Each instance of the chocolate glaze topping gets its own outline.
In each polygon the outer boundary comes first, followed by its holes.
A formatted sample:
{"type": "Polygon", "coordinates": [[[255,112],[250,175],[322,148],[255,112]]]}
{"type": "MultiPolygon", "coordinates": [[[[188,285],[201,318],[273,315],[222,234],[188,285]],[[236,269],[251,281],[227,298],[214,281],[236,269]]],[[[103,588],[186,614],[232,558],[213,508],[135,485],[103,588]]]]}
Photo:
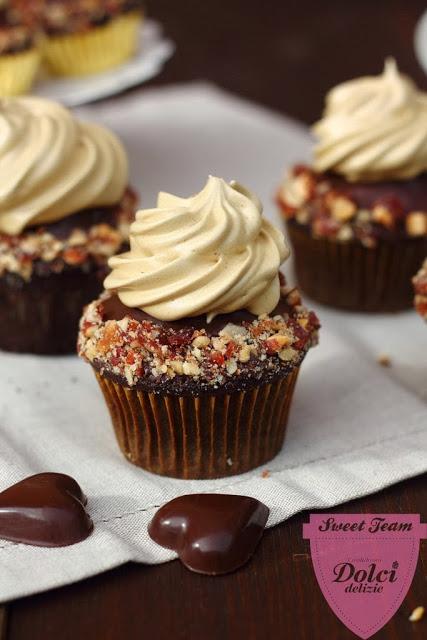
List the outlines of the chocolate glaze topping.
{"type": "Polygon", "coordinates": [[[413,179],[400,181],[366,182],[349,182],[344,178],[336,174],[331,173],[327,173],[323,175],[328,181],[333,189],[353,200],[360,208],[371,209],[376,202],[385,198],[397,198],[405,212],[416,211],[418,210],[427,211],[427,174],[423,174],[413,179]]]}
{"type": "Polygon", "coordinates": [[[70,236],[73,230],[77,228],[87,230],[93,226],[104,223],[116,226],[118,214],[120,210],[117,204],[113,206],[93,208],[79,211],[54,222],[33,225],[37,228],[43,227],[47,231],[57,238],[63,240],[70,236]]]}
{"type": "Polygon", "coordinates": [[[172,549],[178,553],[180,559],[187,568],[193,571],[210,575],[224,574],[234,571],[247,562],[253,554],[262,535],[269,515],[269,510],[264,504],[253,498],[244,496],[215,494],[194,494],[179,497],[169,502],[159,509],[149,526],[148,531],[151,538],[161,546],[172,549]]]}
{"type": "Polygon", "coordinates": [[[93,529],[93,523],[85,509],[87,501],[78,483],[70,476],[57,473],[41,473],[27,478],[12,486],[0,493],[0,538],[31,545],[50,547],[58,547],[71,545],[79,542],[87,538],[93,529]]]}
{"type": "MultiPolygon", "coordinates": [[[[155,318],[138,308],[131,308],[126,306],[122,303],[117,295],[113,295],[103,302],[103,312],[104,320],[114,320],[118,321],[127,316],[128,316],[139,322],[144,320],[163,327],[178,330],[191,328],[194,329],[205,329],[208,336],[212,336],[216,335],[229,323],[240,325],[244,322],[252,322],[258,317],[245,310],[241,310],[226,314],[218,315],[208,324],[205,315],[201,315],[170,322],[155,318]]],[[[270,315],[272,316],[285,313],[290,310],[282,297],[277,307],[270,315]]]]}

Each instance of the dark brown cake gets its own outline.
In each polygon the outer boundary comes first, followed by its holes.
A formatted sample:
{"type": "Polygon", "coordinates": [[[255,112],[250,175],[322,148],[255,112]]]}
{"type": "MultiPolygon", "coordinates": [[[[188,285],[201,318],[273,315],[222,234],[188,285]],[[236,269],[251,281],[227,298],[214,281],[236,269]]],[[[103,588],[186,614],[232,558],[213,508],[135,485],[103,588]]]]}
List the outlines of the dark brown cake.
{"type": "Polygon", "coordinates": [[[118,205],[87,210],[75,213],[57,222],[29,228],[19,235],[15,236],[0,233],[0,303],[2,311],[0,315],[0,348],[8,351],[44,354],[74,353],[81,308],[102,291],[102,284],[108,269],[107,261],[110,256],[127,247],[129,226],[133,219],[136,202],[135,195],[129,188],[118,205]]]}
{"type": "Polygon", "coordinates": [[[413,293],[411,286],[411,277],[427,252],[427,174],[405,181],[363,182],[351,183],[332,173],[320,174],[305,166],[301,165],[294,168],[277,197],[278,203],[285,218],[289,236],[293,245],[298,282],[304,292],[321,303],[349,310],[364,311],[396,311],[408,308],[412,305],[413,293]]]}

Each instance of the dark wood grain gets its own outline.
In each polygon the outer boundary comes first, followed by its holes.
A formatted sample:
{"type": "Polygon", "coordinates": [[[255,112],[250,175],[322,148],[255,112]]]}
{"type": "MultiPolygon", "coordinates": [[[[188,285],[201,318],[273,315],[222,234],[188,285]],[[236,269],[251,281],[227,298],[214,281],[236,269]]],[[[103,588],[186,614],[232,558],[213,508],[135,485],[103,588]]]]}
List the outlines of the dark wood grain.
{"type": "MultiPolygon", "coordinates": [[[[302,523],[309,520],[307,515],[300,515],[266,533],[252,561],[235,574],[213,578],[190,573],[177,561],[154,567],[129,565],[82,583],[13,603],[9,615],[9,640],[71,640],[89,638],[112,640],[149,638],[157,640],[212,640],[235,639],[353,640],[354,636],[334,616],[320,592],[312,568],[308,541],[302,539],[302,523]]],[[[422,477],[393,487],[379,494],[345,505],[335,510],[343,512],[425,512],[427,501],[427,477],[422,477]]],[[[375,640],[420,640],[427,637],[427,619],[412,625],[407,618],[415,606],[426,603],[427,548],[424,542],[413,585],[400,610],[381,632],[375,635],[375,640]]]]}
{"type": "MultiPolygon", "coordinates": [[[[214,579],[188,573],[178,561],[154,567],[129,565],[78,584],[9,604],[8,640],[120,640],[125,639],[244,640],[352,640],[356,638],[334,616],[319,590],[312,569],[308,542],[301,538],[302,523],[308,518],[301,515],[267,532],[252,562],[234,575],[214,579]]],[[[222,2],[211,0],[147,0],[151,14],[162,21],[167,32],[177,43],[177,53],[151,86],[184,81],[207,79],[241,95],[308,122],[314,121],[320,115],[325,91],[339,81],[362,74],[380,72],[385,55],[394,55],[402,69],[409,73],[421,87],[427,88],[426,78],[415,59],[412,44],[414,25],[426,6],[425,0],[378,0],[371,2],[356,0],[294,0],[229,0],[222,2]]],[[[402,483],[379,494],[340,507],[338,511],[381,512],[419,512],[427,519],[427,480],[426,476],[402,483]]],[[[427,618],[415,625],[408,622],[408,616],[415,606],[427,603],[427,546],[423,541],[420,559],[413,584],[400,610],[381,632],[375,635],[376,640],[420,640],[427,637],[427,618]]]]}
{"type": "Polygon", "coordinates": [[[426,5],[425,0],[377,0],[370,2],[355,0],[227,0],[223,2],[212,0],[186,0],[179,2],[172,0],[148,0],[148,10],[165,25],[167,33],[178,43],[176,53],[163,72],[152,84],[208,79],[229,90],[310,123],[317,119],[321,111],[325,92],[337,83],[359,75],[380,73],[385,57],[393,54],[402,70],[411,75],[418,84],[427,90],[427,79],[416,60],[413,45],[414,26],[426,5]]]}
{"type": "Polygon", "coordinates": [[[6,639],[7,627],[7,610],[6,606],[1,606],[0,604],[0,640],[4,640],[6,639]]]}

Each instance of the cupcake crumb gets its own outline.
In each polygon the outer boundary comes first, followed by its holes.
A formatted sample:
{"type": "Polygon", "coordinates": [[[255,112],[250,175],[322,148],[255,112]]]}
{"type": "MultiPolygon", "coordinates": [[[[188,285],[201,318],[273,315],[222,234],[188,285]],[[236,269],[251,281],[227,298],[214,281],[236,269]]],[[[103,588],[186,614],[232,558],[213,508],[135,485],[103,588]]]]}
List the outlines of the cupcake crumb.
{"type": "Polygon", "coordinates": [[[377,356],[377,361],[379,365],[386,368],[391,367],[391,363],[392,365],[391,359],[388,354],[384,353],[382,353],[377,356]]]}
{"type": "Polygon", "coordinates": [[[412,612],[408,619],[409,619],[410,622],[418,622],[424,617],[425,609],[423,606],[417,606],[412,612]]]}
{"type": "Polygon", "coordinates": [[[261,476],[263,478],[269,478],[270,476],[270,471],[267,469],[266,469],[262,471],[261,476]]]}

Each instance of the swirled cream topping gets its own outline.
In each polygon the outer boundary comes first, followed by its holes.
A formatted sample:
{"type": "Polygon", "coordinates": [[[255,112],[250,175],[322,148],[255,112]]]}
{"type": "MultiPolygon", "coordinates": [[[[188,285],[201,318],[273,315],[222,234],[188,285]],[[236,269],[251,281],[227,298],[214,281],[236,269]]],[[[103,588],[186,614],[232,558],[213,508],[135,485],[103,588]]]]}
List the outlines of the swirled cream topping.
{"type": "Polygon", "coordinates": [[[315,169],[321,172],[328,170],[341,174],[351,181],[374,181],[412,178],[427,170],[427,94],[419,91],[411,80],[398,72],[395,61],[388,58],[383,74],[377,77],[364,77],[340,84],[327,95],[324,117],[312,128],[319,141],[315,149],[315,169]]]}
{"type": "Polygon", "coordinates": [[[270,312],[277,306],[280,295],[278,274],[280,264],[290,255],[282,233],[262,217],[262,205],[254,195],[236,183],[228,184],[221,179],[211,176],[201,192],[191,198],[181,198],[165,193],[159,193],[157,208],[139,211],[130,231],[130,251],[110,259],[111,273],[105,281],[105,288],[116,291],[121,301],[128,307],[138,307],[154,317],[166,322],[207,313],[208,321],[219,314],[245,309],[256,315],[270,312]]]}
{"type": "Polygon", "coordinates": [[[17,235],[26,227],[58,220],[85,208],[114,205],[120,201],[128,181],[128,166],[125,151],[116,136],[101,126],[77,121],[68,110],[55,102],[35,97],[5,98],[0,101],[0,232],[17,235]]]}

